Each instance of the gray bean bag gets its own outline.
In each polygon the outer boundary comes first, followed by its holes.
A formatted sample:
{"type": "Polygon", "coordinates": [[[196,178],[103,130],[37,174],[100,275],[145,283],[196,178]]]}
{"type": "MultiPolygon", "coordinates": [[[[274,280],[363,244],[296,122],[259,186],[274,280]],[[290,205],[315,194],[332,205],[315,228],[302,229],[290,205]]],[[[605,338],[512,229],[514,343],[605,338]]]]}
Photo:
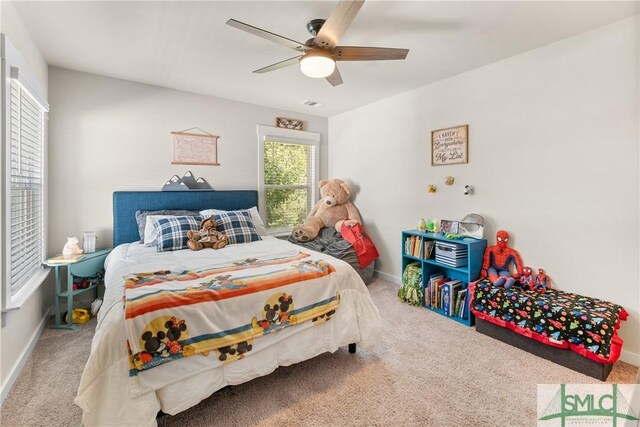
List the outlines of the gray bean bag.
{"type": "Polygon", "coordinates": [[[288,241],[306,248],[333,256],[346,262],[351,265],[360,276],[365,284],[369,284],[373,278],[374,270],[374,264],[373,262],[366,266],[364,269],[360,268],[359,261],[355,252],[351,244],[342,238],[340,233],[336,231],[334,227],[326,227],[321,229],[317,238],[309,242],[298,242],[290,235],[288,241]]]}

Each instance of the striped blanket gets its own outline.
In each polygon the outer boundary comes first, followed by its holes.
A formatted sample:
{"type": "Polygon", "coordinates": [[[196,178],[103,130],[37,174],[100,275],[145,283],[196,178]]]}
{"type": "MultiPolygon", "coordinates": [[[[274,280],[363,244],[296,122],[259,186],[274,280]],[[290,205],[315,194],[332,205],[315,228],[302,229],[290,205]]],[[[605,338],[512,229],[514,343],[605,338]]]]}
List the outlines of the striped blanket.
{"type": "Polygon", "coordinates": [[[294,256],[264,259],[251,258],[238,260],[225,265],[218,265],[192,271],[161,271],[133,274],[125,277],[125,320],[129,350],[129,374],[134,377],[140,372],[180,358],[196,355],[209,356],[211,352],[222,362],[234,361],[247,356],[251,352],[254,339],[294,325],[311,325],[329,320],[341,302],[335,279],[335,268],[325,260],[308,260],[309,254],[301,252],[294,256]]]}

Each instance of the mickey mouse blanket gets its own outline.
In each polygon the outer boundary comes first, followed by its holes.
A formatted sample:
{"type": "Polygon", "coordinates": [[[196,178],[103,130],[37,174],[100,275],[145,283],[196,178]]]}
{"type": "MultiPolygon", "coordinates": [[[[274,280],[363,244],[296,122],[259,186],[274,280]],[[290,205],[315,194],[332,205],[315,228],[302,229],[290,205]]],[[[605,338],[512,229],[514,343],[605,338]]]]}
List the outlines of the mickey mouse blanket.
{"type": "Polygon", "coordinates": [[[129,363],[129,376],[136,376],[139,372],[188,356],[215,357],[224,363],[246,357],[252,350],[254,340],[288,327],[304,328],[329,320],[340,304],[340,295],[334,279],[336,269],[327,260],[309,259],[309,254],[300,252],[293,256],[239,259],[228,264],[207,267],[194,270],[136,273],[125,277],[125,320],[130,358],[129,363]]]}

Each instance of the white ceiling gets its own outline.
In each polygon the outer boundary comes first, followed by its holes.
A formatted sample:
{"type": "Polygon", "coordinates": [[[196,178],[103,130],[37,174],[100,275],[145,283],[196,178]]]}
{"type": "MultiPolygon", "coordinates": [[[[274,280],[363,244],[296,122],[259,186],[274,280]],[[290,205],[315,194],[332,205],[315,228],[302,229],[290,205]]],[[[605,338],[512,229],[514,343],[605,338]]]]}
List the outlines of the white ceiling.
{"type": "Polygon", "coordinates": [[[301,42],[309,38],[304,24],[312,18],[327,18],[337,1],[295,2],[269,1],[161,2],[35,2],[19,1],[14,5],[50,65],[278,108],[323,116],[331,116],[397,94],[638,14],[639,2],[491,2],[367,1],[339,44],[410,48],[406,61],[362,62],[340,62],[339,67],[345,84],[334,88],[324,80],[305,77],[296,66],[259,75],[250,71],[296,55],[294,51],[227,26],[224,22],[233,18],[301,42]],[[311,108],[299,104],[305,99],[320,101],[324,106],[311,108]]]}

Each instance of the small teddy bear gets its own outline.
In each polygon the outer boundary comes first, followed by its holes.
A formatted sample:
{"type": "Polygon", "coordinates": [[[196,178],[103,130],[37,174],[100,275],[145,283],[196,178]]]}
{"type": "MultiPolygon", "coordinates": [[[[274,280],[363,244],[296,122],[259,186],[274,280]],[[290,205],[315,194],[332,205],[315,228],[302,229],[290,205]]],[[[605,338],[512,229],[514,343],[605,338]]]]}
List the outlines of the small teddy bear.
{"type": "Polygon", "coordinates": [[[79,246],[79,241],[77,237],[68,237],[66,243],[63,248],[62,253],[63,257],[69,257],[73,255],[79,255],[83,253],[83,250],[79,246]]]}
{"type": "Polygon", "coordinates": [[[220,249],[226,246],[228,242],[227,236],[216,229],[217,224],[213,216],[202,220],[200,224],[200,231],[188,231],[187,235],[188,239],[187,245],[191,250],[196,251],[206,248],[220,249]]]}

